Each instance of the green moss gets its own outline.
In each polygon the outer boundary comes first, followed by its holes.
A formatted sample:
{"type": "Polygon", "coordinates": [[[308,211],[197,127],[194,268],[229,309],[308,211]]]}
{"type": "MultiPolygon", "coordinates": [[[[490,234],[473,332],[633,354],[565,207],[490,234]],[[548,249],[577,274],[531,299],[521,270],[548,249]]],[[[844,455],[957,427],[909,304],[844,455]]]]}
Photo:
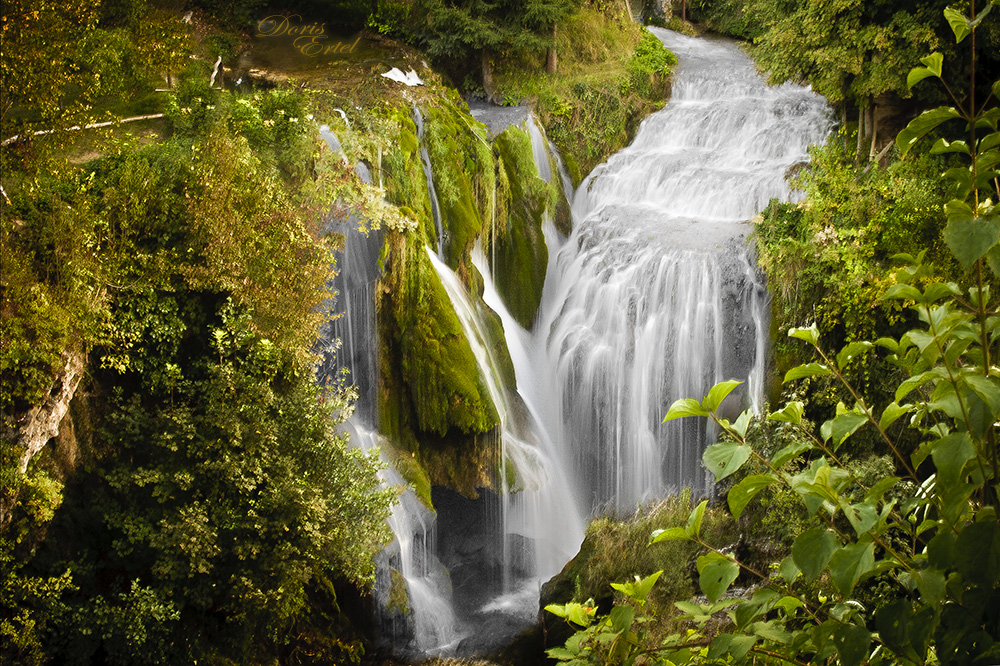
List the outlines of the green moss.
{"type": "Polygon", "coordinates": [[[542,231],[542,221],[547,209],[554,208],[553,201],[558,201],[556,184],[551,186],[542,180],[534,163],[530,136],[519,127],[511,127],[496,137],[496,144],[500,157],[503,171],[509,184],[510,199],[506,219],[496,225],[490,257],[498,291],[511,313],[522,326],[528,329],[532,327],[541,299],[548,260],[548,254],[542,231]]]}
{"type": "Polygon", "coordinates": [[[415,124],[407,110],[399,107],[392,107],[387,113],[387,120],[395,130],[389,147],[383,154],[384,183],[386,190],[386,199],[391,203],[407,209],[419,222],[425,243],[433,243],[436,236],[429,195],[427,190],[415,124]]]}
{"type": "Polygon", "coordinates": [[[556,74],[546,74],[543,59],[527,55],[507,58],[497,63],[496,80],[505,100],[513,104],[525,98],[531,101],[548,135],[559,148],[574,185],[578,185],[593,168],[629,143],[643,118],[661,107],[668,94],[673,55],[654,37],[627,16],[622,5],[589,2],[560,25],[557,40],[559,68],[556,74]]]}
{"type": "Polygon", "coordinates": [[[408,596],[405,578],[397,569],[391,569],[391,582],[389,591],[387,597],[387,608],[390,612],[395,611],[404,614],[409,613],[408,596]]]}
{"type": "Polygon", "coordinates": [[[470,254],[476,239],[483,230],[483,219],[492,220],[495,210],[496,179],[493,152],[486,140],[487,134],[484,128],[468,114],[464,104],[453,90],[448,95],[426,110],[425,138],[433,169],[434,183],[440,205],[445,238],[444,246],[446,261],[471,287],[470,254]]]}

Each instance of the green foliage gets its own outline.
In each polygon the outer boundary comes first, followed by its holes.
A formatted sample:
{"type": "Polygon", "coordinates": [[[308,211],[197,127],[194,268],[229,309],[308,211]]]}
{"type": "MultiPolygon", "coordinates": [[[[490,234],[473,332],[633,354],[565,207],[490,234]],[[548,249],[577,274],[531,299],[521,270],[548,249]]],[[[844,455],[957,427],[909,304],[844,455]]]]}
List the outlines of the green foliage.
{"type": "Polygon", "coordinates": [[[267,664],[294,653],[329,662],[358,659],[358,645],[337,604],[334,584],[357,590],[371,586],[374,555],[389,536],[385,520],[393,494],[379,489],[377,460],[350,449],[335,430],[347,407],[348,393],[315,388],[312,353],[330,272],[329,248],[311,235],[310,218],[328,205],[330,194],[359,192],[352,170],[305,137],[301,98],[281,89],[238,100],[186,84],[177,94],[174,138],[142,149],[126,139],[83,168],[49,162],[5,181],[11,202],[3,204],[3,410],[7,417],[40,399],[64,350],[81,345],[90,356],[88,386],[99,417],[89,470],[79,469],[64,494],[60,485],[35,467],[19,476],[7,447],[3,451],[4,507],[14,501],[9,524],[2,525],[3,657],[19,663],[184,663],[213,660],[267,664]],[[197,106],[201,120],[185,124],[182,102],[197,106]],[[309,165],[311,178],[295,177],[309,165]]]}
{"type": "MultiPolygon", "coordinates": [[[[510,190],[509,216],[498,221],[489,240],[489,252],[498,290],[509,310],[523,327],[530,329],[533,324],[541,299],[548,259],[548,254],[542,234],[542,222],[550,197],[549,186],[540,178],[533,160],[531,142],[527,132],[517,127],[511,127],[498,136],[495,141],[510,190]]],[[[559,186],[557,176],[552,185],[559,186]]]]}
{"type": "Polygon", "coordinates": [[[497,67],[497,85],[506,103],[515,104],[526,98],[534,102],[536,112],[550,138],[559,148],[573,182],[578,184],[591,169],[628,143],[642,119],[661,106],[666,96],[673,57],[653,35],[623,15],[621,4],[612,5],[604,10],[591,3],[579,9],[562,23],[556,39],[560,59],[558,72],[546,75],[541,59],[524,56],[509,59],[497,67]]]}
{"type": "Polygon", "coordinates": [[[128,0],[69,2],[58,0],[39,2],[4,0],[0,37],[5,46],[0,57],[1,89],[0,117],[4,140],[17,134],[23,137],[34,131],[60,129],[93,120],[98,106],[115,95],[120,101],[112,107],[120,111],[121,101],[153,90],[156,77],[179,70],[188,59],[191,49],[189,29],[170,13],[148,8],[145,2],[128,0]]]}

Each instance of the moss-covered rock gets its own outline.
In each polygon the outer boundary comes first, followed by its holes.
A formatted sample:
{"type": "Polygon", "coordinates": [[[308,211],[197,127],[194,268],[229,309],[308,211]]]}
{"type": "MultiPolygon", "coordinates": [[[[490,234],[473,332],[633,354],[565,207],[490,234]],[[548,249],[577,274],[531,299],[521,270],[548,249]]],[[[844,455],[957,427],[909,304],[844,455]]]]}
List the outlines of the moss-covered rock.
{"type": "Polygon", "coordinates": [[[482,233],[484,219],[491,220],[495,214],[497,183],[493,152],[487,140],[488,134],[485,128],[471,117],[465,104],[452,90],[426,109],[426,126],[424,136],[433,169],[433,178],[439,201],[444,231],[444,252],[446,261],[474,291],[478,291],[471,270],[470,254],[476,239],[482,233]]]}
{"type": "Polygon", "coordinates": [[[528,329],[532,327],[541,299],[548,260],[548,254],[542,231],[542,221],[550,200],[550,188],[540,177],[533,159],[530,136],[521,127],[511,127],[496,137],[496,144],[509,187],[510,198],[507,218],[496,226],[490,258],[497,289],[511,313],[522,326],[528,329]]]}
{"type": "Polygon", "coordinates": [[[399,448],[395,462],[397,468],[415,487],[422,500],[429,503],[429,484],[444,485],[474,497],[476,487],[494,486],[495,452],[485,436],[500,424],[497,411],[481,378],[475,357],[442,284],[433,268],[418,234],[387,233],[385,263],[386,270],[378,295],[380,349],[379,428],[399,448]]]}

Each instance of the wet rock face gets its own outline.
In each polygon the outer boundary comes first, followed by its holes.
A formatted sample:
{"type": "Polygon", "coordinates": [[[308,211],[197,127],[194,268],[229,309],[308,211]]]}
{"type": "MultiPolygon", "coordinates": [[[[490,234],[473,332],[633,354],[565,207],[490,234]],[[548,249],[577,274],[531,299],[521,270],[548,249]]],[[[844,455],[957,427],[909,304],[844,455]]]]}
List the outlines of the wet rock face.
{"type": "Polygon", "coordinates": [[[434,486],[430,494],[438,515],[437,520],[438,535],[437,554],[443,565],[449,570],[456,601],[464,601],[462,612],[474,612],[502,588],[503,546],[501,534],[497,531],[495,517],[500,508],[500,499],[492,490],[478,489],[479,499],[470,499],[448,488],[434,486]]]}

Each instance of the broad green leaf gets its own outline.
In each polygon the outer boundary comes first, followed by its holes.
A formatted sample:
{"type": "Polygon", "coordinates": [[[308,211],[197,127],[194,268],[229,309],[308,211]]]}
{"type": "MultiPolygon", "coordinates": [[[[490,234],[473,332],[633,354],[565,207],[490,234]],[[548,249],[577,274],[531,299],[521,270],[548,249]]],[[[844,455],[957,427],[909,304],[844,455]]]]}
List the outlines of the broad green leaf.
{"type": "Polygon", "coordinates": [[[699,574],[699,583],[703,592],[713,604],[718,601],[739,575],[739,566],[732,560],[718,553],[711,552],[698,558],[697,563],[699,574]]]}
{"type": "Polygon", "coordinates": [[[663,420],[665,422],[678,418],[690,416],[709,416],[709,412],[703,408],[699,402],[692,398],[683,398],[674,402],[671,406],[663,420]]]}
{"type": "Polygon", "coordinates": [[[720,480],[736,472],[749,458],[752,450],[749,446],[728,442],[722,442],[708,447],[703,454],[703,461],[707,469],[715,475],[716,480],[720,480]]]}
{"type": "Polygon", "coordinates": [[[550,657],[562,661],[576,659],[579,655],[579,653],[570,651],[564,647],[554,647],[546,650],[546,654],[550,657]]]}
{"type": "Polygon", "coordinates": [[[911,601],[905,599],[896,599],[878,610],[875,616],[875,626],[883,643],[898,654],[905,654],[910,647],[909,628],[910,620],[913,614],[911,601]]]}
{"type": "Polygon", "coordinates": [[[743,511],[750,501],[762,490],[770,485],[778,482],[778,479],[772,474],[758,474],[746,477],[730,490],[727,497],[730,510],[734,518],[738,520],[743,511]]]}
{"type": "Polygon", "coordinates": [[[708,394],[701,403],[702,407],[710,412],[716,412],[723,401],[735,388],[739,386],[742,382],[734,380],[726,380],[715,385],[710,389],[708,394]]]}
{"type": "Polygon", "coordinates": [[[983,401],[989,407],[993,421],[1000,415],[1000,386],[996,379],[990,378],[977,374],[970,374],[963,377],[964,380],[968,385],[983,401]]]}
{"type": "Polygon", "coordinates": [[[921,59],[921,62],[937,77],[941,77],[943,64],[943,55],[939,52],[935,52],[921,59]]]}
{"type": "Polygon", "coordinates": [[[865,540],[845,546],[834,553],[829,562],[831,578],[837,588],[845,597],[851,594],[855,586],[862,576],[870,572],[875,566],[873,542],[865,540]]]}
{"type": "Polygon", "coordinates": [[[729,646],[729,652],[733,659],[737,661],[742,660],[757,641],[757,637],[744,635],[734,635],[729,646]]]}
{"type": "Polygon", "coordinates": [[[990,219],[961,215],[949,215],[949,220],[944,230],[944,239],[949,248],[962,265],[966,268],[970,267],[979,259],[985,256],[1000,238],[1000,227],[990,219]]]}
{"type": "Polygon", "coordinates": [[[666,541],[691,540],[691,536],[685,528],[679,527],[672,527],[665,529],[658,529],[653,531],[649,543],[652,544],[666,541]]]}
{"type": "Polygon", "coordinates": [[[971,33],[970,21],[960,12],[950,7],[944,9],[944,15],[953,31],[957,44],[962,41],[971,33]]]}
{"type": "Polygon", "coordinates": [[[836,358],[837,365],[841,370],[856,357],[860,354],[868,351],[875,346],[870,342],[864,341],[848,343],[838,354],[836,358]]]}
{"type": "Polygon", "coordinates": [[[745,438],[748,425],[753,415],[750,410],[745,410],[740,415],[735,422],[730,426],[740,437],[745,438]]]}
{"type": "Polygon", "coordinates": [[[765,640],[780,644],[787,644],[791,641],[792,637],[791,633],[775,625],[774,621],[768,622],[758,622],[751,625],[750,630],[757,636],[765,640]]]}
{"type": "Polygon", "coordinates": [[[709,645],[707,656],[709,660],[719,660],[728,653],[733,638],[733,634],[723,634],[716,635],[709,645]]]}
{"type": "Polygon", "coordinates": [[[824,376],[832,374],[830,369],[825,365],[818,363],[810,363],[798,366],[788,370],[782,382],[787,383],[794,380],[807,377],[820,376],[824,376]]]}
{"type": "Polygon", "coordinates": [[[921,300],[922,296],[921,292],[914,286],[907,284],[895,284],[886,291],[880,300],[911,300],[917,302],[921,300]]]}
{"type": "Polygon", "coordinates": [[[635,582],[623,583],[612,583],[611,587],[621,592],[630,598],[639,601],[645,601],[651,589],[663,572],[664,571],[660,570],[645,578],[635,577],[635,582]]]}
{"type": "Polygon", "coordinates": [[[831,435],[833,443],[835,449],[841,445],[846,439],[868,421],[867,415],[858,412],[856,407],[855,410],[845,411],[837,415],[832,421],[831,435]]]}
{"type": "Polygon", "coordinates": [[[879,516],[878,512],[875,506],[866,503],[848,504],[846,502],[841,505],[841,508],[859,537],[871,529],[877,523],[879,516]]]}
{"type": "Polygon", "coordinates": [[[839,546],[836,536],[831,530],[820,527],[816,527],[801,533],[796,539],[792,547],[792,557],[797,567],[803,574],[807,580],[812,580],[822,572],[839,546]]]}
{"type": "Polygon", "coordinates": [[[947,486],[959,483],[962,471],[967,463],[976,458],[976,449],[968,433],[961,433],[954,433],[938,440],[933,444],[932,456],[937,472],[938,483],[947,486]]]}
{"type": "Polygon", "coordinates": [[[560,617],[566,618],[568,614],[564,606],[557,604],[550,604],[545,606],[544,610],[560,617]]]}
{"type": "Polygon", "coordinates": [[[707,507],[708,502],[707,498],[697,505],[692,511],[689,516],[686,531],[693,537],[700,536],[700,531],[703,519],[704,513],[707,507]]]}
{"type": "Polygon", "coordinates": [[[945,578],[942,571],[935,569],[926,569],[912,572],[912,576],[921,595],[921,601],[927,604],[936,605],[942,602],[945,596],[945,578]]]}
{"type": "Polygon", "coordinates": [[[868,655],[872,636],[866,628],[851,624],[842,624],[832,633],[832,641],[840,656],[839,665],[844,666],[859,666],[868,655]]]}
{"type": "Polygon", "coordinates": [[[627,605],[613,607],[609,617],[610,621],[613,628],[616,632],[621,633],[628,631],[632,624],[635,614],[635,607],[627,605]]]}
{"type": "Polygon", "coordinates": [[[772,413],[768,416],[768,420],[778,421],[791,423],[795,425],[800,425],[804,409],[804,404],[800,401],[793,401],[786,404],[781,411],[772,413]]]}
{"type": "Polygon", "coordinates": [[[783,559],[779,566],[779,572],[780,574],[787,584],[790,584],[797,578],[801,571],[795,563],[793,557],[790,555],[783,559]]]}
{"type": "Polygon", "coordinates": [[[908,74],[906,83],[909,90],[915,85],[926,78],[934,76],[940,77],[940,74],[936,74],[930,69],[926,67],[913,67],[908,74]]]}
{"type": "Polygon", "coordinates": [[[799,598],[791,596],[785,596],[774,603],[774,608],[778,608],[782,610],[787,617],[793,617],[795,610],[804,606],[804,603],[799,598]]]}
{"type": "Polygon", "coordinates": [[[884,430],[891,426],[897,420],[904,415],[912,411],[913,406],[909,404],[902,406],[895,401],[886,407],[879,422],[879,426],[884,430]]]}
{"type": "Polygon", "coordinates": [[[886,491],[893,487],[900,479],[894,476],[890,476],[881,479],[873,485],[865,495],[865,500],[874,503],[879,502],[886,491]]]}
{"type": "Polygon", "coordinates": [[[951,107],[940,107],[926,111],[911,121],[897,136],[896,143],[901,153],[904,157],[918,140],[941,124],[949,120],[961,117],[958,111],[951,107]]]}
{"type": "Polygon", "coordinates": [[[976,585],[995,586],[1000,574],[1000,527],[997,523],[985,522],[978,522],[966,526],[959,535],[956,543],[957,567],[965,582],[976,585]]]}
{"type": "Polygon", "coordinates": [[[808,342],[814,346],[818,346],[819,336],[818,328],[815,323],[808,327],[793,328],[789,330],[788,335],[790,337],[797,338],[808,342]]]}
{"type": "Polygon", "coordinates": [[[933,146],[930,151],[931,154],[957,153],[970,154],[970,150],[967,143],[961,140],[950,142],[941,137],[933,146]]]}
{"type": "Polygon", "coordinates": [[[811,442],[804,440],[790,444],[777,452],[772,458],[770,462],[775,468],[779,468],[789,461],[795,458],[804,452],[815,448],[811,442]]]}
{"type": "Polygon", "coordinates": [[[896,402],[898,402],[915,389],[934,379],[938,378],[939,374],[935,371],[931,370],[909,378],[903,381],[896,390],[895,397],[896,402]]]}
{"type": "Polygon", "coordinates": [[[592,599],[583,604],[572,602],[566,604],[565,607],[567,619],[576,624],[587,628],[593,621],[594,616],[596,612],[596,607],[592,599]]]}
{"type": "Polygon", "coordinates": [[[780,598],[780,594],[770,589],[762,589],[754,592],[751,599],[743,601],[737,606],[732,614],[738,628],[742,629],[746,627],[757,618],[768,613],[776,601],[780,598]]]}

